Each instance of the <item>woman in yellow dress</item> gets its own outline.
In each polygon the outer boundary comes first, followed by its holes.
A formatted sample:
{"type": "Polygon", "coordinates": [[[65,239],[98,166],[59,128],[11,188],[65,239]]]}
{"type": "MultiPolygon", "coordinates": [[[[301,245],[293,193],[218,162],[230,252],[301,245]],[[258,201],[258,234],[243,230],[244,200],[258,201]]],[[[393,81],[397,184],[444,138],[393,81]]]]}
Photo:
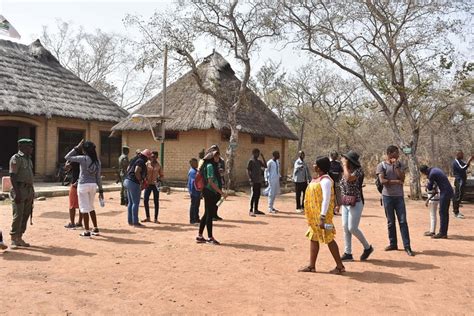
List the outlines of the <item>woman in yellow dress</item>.
{"type": "Polygon", "coordinates": [[[306,235],[310,241],[310,261],[309,265],[299,270],[299,272],[316,272],[315,265],[319,250],[319,243],[327,244],[330,251],[337,265],[335,269],[331,270],[330,273],[340,274],[346,271],[340,256],[338,245],[334,239],[335,231],[332,221],[334,214],[333,212],[335,203],[335,199],[334,188],[332,180],[328,174],[330,166],[330,160],[326,157],[318,157],[313,166],[316,176],[308,186],[306,190],[306,196],[304,205],[305,213],[309,227],[306,235]]]}

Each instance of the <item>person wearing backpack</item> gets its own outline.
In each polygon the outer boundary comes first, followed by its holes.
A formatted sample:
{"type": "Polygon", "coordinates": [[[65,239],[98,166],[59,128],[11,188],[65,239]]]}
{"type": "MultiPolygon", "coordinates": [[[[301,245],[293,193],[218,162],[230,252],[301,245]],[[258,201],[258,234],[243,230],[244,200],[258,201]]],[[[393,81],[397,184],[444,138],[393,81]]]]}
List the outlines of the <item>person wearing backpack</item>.
{"type": "Polygon", "coordinates": [[[221,177],[219,173],[219,168],[218,164],[220,160],[220,151],[210,148],[203,160],[203,163],[198,172],[203,175],[206,185],[202,192],[205,202],[205,211],[200,223],[198,237],[196,237],[196,243],[207,243],[215,245],[221,244],[213,237],[213,219],[216,215],[218,206],[216,205],[222,197],[226,198],[227,196],[222,190],[222,186],[221,177]],[[203,237],[204,228],[207,228],[208,240],[203,237]]]}
{"type": "Polygon", "coordinates": [[[414,256],[410,243],[410,239],[406,213],[406,208],[404,198],[403,185],[405,178],[405,174],[406,166],[399,161],[399,150],[397,146],[389,145],[386,151],[387,156],[386,161],[379,163],[376,170],[377,177],[383,186],[382,197],[384,207],[387,220],[388,234],[390,244],[385,249],[385,251],[392,251],[398,249],[396,228],[395,223],[395,216],[397,217],[405,251],[410,256],[414,256]]]}
{"type": "Polygon", "coordinates": [[[198,162],[196,158],[192,158],[189,163],[190,164],[190,168],[188,172],[188,178],[187,185],[191,200],[190,211],[190,224],[195,224],[200,223],[199,215],[199,211],[201,196],[201,192],[196,189],[195,185],[195,181],[198,171],[197,166],[198,168],[198,162]]]}
{"type": "Polygon", "coordinates": [[[127,170],[127,173],[125,177],[124,185],[127,190],[128,200],[127,212],[128,214],[128,224],[135,227],[144,227],[139,221],[138,214],[142,188],[146,182],[147,171],[146,162],[151,157],[152,153],[150,149],[145,149],[137,155],[134,159],[132,159],[127,170]]]}

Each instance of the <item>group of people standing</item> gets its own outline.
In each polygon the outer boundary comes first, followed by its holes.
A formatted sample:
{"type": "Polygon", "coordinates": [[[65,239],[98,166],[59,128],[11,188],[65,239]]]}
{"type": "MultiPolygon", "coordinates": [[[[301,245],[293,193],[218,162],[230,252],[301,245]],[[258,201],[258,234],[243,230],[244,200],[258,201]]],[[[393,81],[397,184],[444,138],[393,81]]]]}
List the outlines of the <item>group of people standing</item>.
{"type": "MultiPolygon", "coordinates": [[[[357,153],[352,150],[342,155],[341,160],[335,151],[329,157],[316,157],[311,171],[305,161],[305,153],[300,151],[294,165],[293,178],[296,194],[296,213],[305,213],[309,227],[306,235],[310,240],[310,264],[299,271],[314,272],[320,243],[327,244],[336,262],[336,268],[331,272],[340,273],[346,271],[343,262],[354,260],[352,248],[352,235],[364,246],[360,261],[367,260],[374,250],[359,227],[364,206],[364,173],[357,153]],[[342,216],[342,225],[344,236],[344,251],[341,255],[334,237],[335,233],[333,218],[339,211],[342,216]]],[[[216,144],[200,154],[200,160],[191,158],[188,176],[188,189],[191,200],[189,215],[191,224],[199,224],[197,243],[219,244],[213,234],[213,221],[221,219],[217,214],[218,207],[227,196],[223,189],[225,165],[216,144]],[[203,216],[199,219],[199,205],[203,197],[205,208],[203,216]],[[204,183],[204,187],[198,190],[195,184],[199,177],[204,183]],[[207,239],[202,235],[207,230],[207,239]]],[[[85,227],[81,236],[85,237],[100,234],[94,205],[97,189],[101,206],[104,202],[101,174],[101,165],[94,142],[82,141],[63,157],[67,160],[66,168],[73,174],[69,195],[69,208],[70,222],[64,227],[73,229],[85,227]],[[75,210],[79,208],[79,221],[75,222],[75,210]],[[92,222],[92,230],[89,224],[89,216],[92,222]]],[[[128,160],[129,148],[125,146],[119,159],[120,179],[122,183],[121,204],[127,204],[129,226],[142,227],[142,222],[151,222],[149,203],[152,192],[155,210],[153,222],[158,223],[160,182],[164,175],[158,159],[158,152],[147,149],[137,152],[134,158],[128,160]],[[143,190],[146,217],[140,221],[138,211],[143,190]]],[[[435,238],[447,238],[449,219],[449,204],[453,200],[453,213],[456,218],[464,218],[459,209],[467,178],[467,170],[473,158],[464,163],[463,151],[457,151],[453,166],[455,181],[453,190],[445,173],[440,168],[431,168],[425,165],[420,166],[420,172],[428,177],[428,197],[427,204],[430,208],[430,230],[424,234],[435,238]],[[440,231],[436,233],[436,210],[439,205],[440,231]]],[[[410,242],[403,188],[406,167],[400,160],[399,147],[391,145],[386,149],[386,159],[377,165],[376,172],[379,181],[383,187],[381,194],[386,216],[389,243],[385,251],[398,250],[396,220],[399,226],[405,252],[410,256],[414,256],[410,242]]],[[[21,138],[18,142],[19,150],[10,160],[10,171],[12,186],[13,209],[12,238],[11,248],[30,246],[23,239],[28,220],[32,216],[34,192],[33,185],[33,165],[31,159],[33,140],[21,138]]],[[[259,149],[255,148],[247,165],[247,173],[251,190],[249,216],[266,215],[258,208],[261,194],[268,196],[268,213],[276,213],[275,200],[280,191],[281,174],[278,151],[274,151],[270,160],[266,161],[259,149]]],[[[0,249],[6,248],[0,231],[0,249]]]]}
{"type": "MultiPolygon", "coordinates": [[[[83,238],[99,234],[98,222],[94,204],[97,188],[99,193],[99,199],[101,206],[105,205],[102,184],[101,163],[97,156],[95,144],[89,141],[82,141],[65,156],[67,172],[71,173],[71,182],[69,192],[69,211],[70,221],[64,228],[73,229],[82,228],[84,222],[84,231],[80,234],[83,238]],[[79,209],[79,219],[75,222],[76,209],[79,209]],[[89,214],[94,228],[89,228],[89,214]]],[[[159,203],[159,182],[163,175],[161,167],[157,160],[158,154],[147,149],[137,152],[133,159],[128,159],[129,148],[123,145],[122,154],[119,158],[119,175],[122,186],[121,191],[121,205],[127,205],[128,224],[138,227],[144,226],[140,222],[151,222],[149,206],[150,196],[153,192],[153,197],[155,209],[153,222],[158,223],[159,203]],[[142,190],[144,190],[144,202],[146,218],[139,222],[138,213],[142,190]]]]}
{"type": "MultiPolygon", "coordinates": [[[[331,159],[324,157],[317,157],[313,167],[315,175],[307,187],[304,208],[309,227],[306,235],[310,240],[310,257],[309,264],[298,271],[303,272],[315,272],[315,266],[320,243],[327,244],[336,263],[336,267],[329,272],[340,274],[345,271],[343,261],[353,261],[352,248],[352,234],[360,241],[364,249],[360,257],[361,261],[367,260],[374,249],[368,242],[359,227],[364,203],[363,190],[364,173],[359,162],[359,156],[354,150],[342,155],[341,166],[337,161],[337,153],[331,153],[331,159]],[[338,246],[334,238],[335,231],[333,221],[338,206],[342,206],[342,222],[345,246],[343,256],[339,254],[338,246]]],[[[449,219],[449,207],[451,199],[453,200],[453,215],[457,218],[465,218],[459,211],[459,204],[462,199],[467,176],[466,172],[473,158],[464,163],[462,151],[458,151],[453,166],[453,172],[455,176],[455,190],[454,192],[445,173],[440,168],[431,168],[425,165],[420,165],[420,172],[428,177],[427,189],[428,197],[426,205],[430,205],[430,230],[424,234],[436,239],[447,238],[449,219]],[[439,232],[435,234],[436,222],[436,208],[439,203],[440,228],[439,232]]],[[[399,150],[397,146],[391,145],[386,149],[386,160],[377,165],[376,172],[379,181],[383,187],[381,194],[387,220],[389,244],[384,251],[392,251],[398,249],[396,226],[396,219],[398,222],[405,252],[410,256],[415,255],[411,248],[403,189],[406,167],[399,159],[399,150]]],[[[301,165],[305,155],[300,151],[299,158],[295,163],[294,174],[295,187],[302,187],[296,180],[301,179],[295,176],[302,170],[301,165]]],[[[300,195],[297,188],[296,193],[297,212],[300,212],[300,195]]]]}
{"type": "MultiPolygon", "coordinates": [[[[299,270],[301,272],[315,272],[315,266],[319,250],[319,243],[327,244],[337,266],[329,272],[339,274],[346,272],[342,261],[353,261],[352,248],[352,236],[356,237],[361,243],[364,249],[360,257],[361,262],[367,260],[374,249],[369,243],[359,228],[364,203],[364,199],[362,190],[364,178],[364,174],[359,161],[359,156],[355,151],[350,151],[342,156],[340,166],[335,166],[338,156],[335,152],[331,154],[331,158],[323,156],[317,157],[313,165],[314,175],[306,190],[304,200],[304,210],[309,226],[306,236],[310,241],[310,256],[309,265],[299,270]],[[335,230],[333,220],[336,210],[342,207],[342,222],[345,246],[343,256],[339,252],[339,248],[334,238],[335,230]],[[331,170],[337,170],[335,174],[331,175],[331,170]]],[[[301,163],[297,160],[295,166],[294,175],[299,172],[301,163]]],[[[300,152],[300,160],[304,159],[304,153],[300,152]]],[[[297,190],[297,207],[300,202],[297,190]]],[[[297,208],[297,212],[301,211],[297,208]]]]}

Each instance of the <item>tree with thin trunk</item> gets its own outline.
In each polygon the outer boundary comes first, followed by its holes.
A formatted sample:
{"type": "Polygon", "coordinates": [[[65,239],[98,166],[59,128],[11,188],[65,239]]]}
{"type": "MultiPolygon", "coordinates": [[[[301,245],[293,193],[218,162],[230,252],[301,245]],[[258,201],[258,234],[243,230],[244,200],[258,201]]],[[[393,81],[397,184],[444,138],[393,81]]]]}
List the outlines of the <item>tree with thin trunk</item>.
{"type": "Polygon", "coordinates": [[[410,197],[416,199],[421,197],[421,192],[417,153],[420,131],[438,115],[449,107],[446,103],[434,102],[430,93],[442,84],[442,78],[439,74],[438,67],[441,56],[452,51],[452,47],[449,42],[449,36],[462,24],[455,12],[468,12],[469,3],[438,1],[421,2],[416,0],[400,1],[360,0],[355,1],[297,0],[295,1],[282,1],[283,9],[279,8],[280,18],[288,24],[289,40],[311,55],[327,61],[357,79],[376,101],[380,109],[384,114],[397,143],[406,153],[408,159],[411,178],[410,183],[410,197]]]}
{"type": "Polygon", "coordinates": [[[77,27],[69,23],[57,19],[55,29],[51,30],[49,26],[43,26],[43,31],[40,38],[45,47],[55,56],[62,65],[105,96],[125,109],[129,110],[142,103],[146,98],[150,97],[157,87],[157,77],[153,69],[148,70],[139,61],[135,53],[129,50],[129,40],[117,34],[104,32],[98,29],[93,32],[86,32],[81,25],[77,27]]]}
{"type": "Polygon", "coordinates": [[[251,54],[259,50],[259,45],[264,41],[277,35],[279,31],[278,21],[274,19],[272,10],[261,1],[247,1],[243,4],[237,0],[229,1],[209,1],[192,0],[181,2],[174,12],[155,13],[148,23],[135,16],[127,16],[126,21],[130,24],[135,25],[141,31],[144,36],[142,43],[146,48],[144,59],[152,63],[161,58],[162,48],[166,43],[176,54],[175,60],[190,67],[194,78],[201,92],[213,98],[227,113],[227,126],[230,131],[229,145],[226,152],[226,170],[228,179],[227,184],[228,188],[235,188],[234,162],[239,138],[237,115],[239,110],[246,102],[251,70],[251,54]],[[198,69],[198,59],[195,55],[194,43],[199,40],[211,40],[220,44],[239,61],[243,69],[243,74],[235,98],[230,98],[213,87],[206,84],[198,69]]]}

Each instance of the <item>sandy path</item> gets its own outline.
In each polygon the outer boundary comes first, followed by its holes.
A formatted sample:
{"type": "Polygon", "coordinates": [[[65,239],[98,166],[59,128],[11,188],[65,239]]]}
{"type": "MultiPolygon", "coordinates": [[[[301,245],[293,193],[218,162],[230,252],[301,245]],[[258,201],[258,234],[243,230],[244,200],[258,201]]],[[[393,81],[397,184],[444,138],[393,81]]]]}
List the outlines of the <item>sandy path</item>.
{"type": "MultiPolygon", "coordinates": [[[[143,230],[127,226],[125,209],[118,205],[118,193],[107,193],[107,205],[97,213],[102,236],[89,239],[80,239],[78,231],[67,231],[62,227],[67,221],[67,197],[59,197],[36,203],[34,225],[28,227],[26,238],[35,247],[0,253],[0,298],[0,313],[16,315],[29,313],[40,314],[232,314],[314,314],[318,312],[341,314],[376,313],[393,314],[402,312],[410,314],[470,314],[473,310],[473,234],[474,208],[472,204],[462,207],[466,220],[451,219],[449,240],[435,240],[422,236],[429,223],[428,211],[421,202],[407,202],[408,217],[413,249],[418,254],[412,259],[402,251],[386,253],[382,249],[387,245],[386,220],[373,188],[368,188],[368,200],[360,226],[375,249],[369,261],[346,263],[346,276],[337,276],[326,273],[335,265],[327,248],[322,246],[317,264],[318,274],[295,273],[297,269],[308,262],[308,242],[305,238],[306,224],[303,216],[294,213],[293,193],[277,198],[276,207],[282,211],[277,215],[252,218],[247,215],[248,197],[232,197],[223,204],[220,214],[225,220],[215,225],[215,237],[222,242],[222,246],[198,245],[193,242],[198,228],[188,224],[188,199],[185,193],[174,193],[162,196],[160,216],[161,225],[149,224],[143,230]]],[[[11,216],[10,205],[0,205],[0,225],[9,244],[8,232],[11,216]]],[[[337,239],[342,252],[343,244],[340,217],[336,217],[337,239]]],[[[353,241],[354,257],[358,258],[362,250],[358,241],[353,241]]],[[[262,211],[267,202],[264,197],[260,202],[262,211]]]]}

